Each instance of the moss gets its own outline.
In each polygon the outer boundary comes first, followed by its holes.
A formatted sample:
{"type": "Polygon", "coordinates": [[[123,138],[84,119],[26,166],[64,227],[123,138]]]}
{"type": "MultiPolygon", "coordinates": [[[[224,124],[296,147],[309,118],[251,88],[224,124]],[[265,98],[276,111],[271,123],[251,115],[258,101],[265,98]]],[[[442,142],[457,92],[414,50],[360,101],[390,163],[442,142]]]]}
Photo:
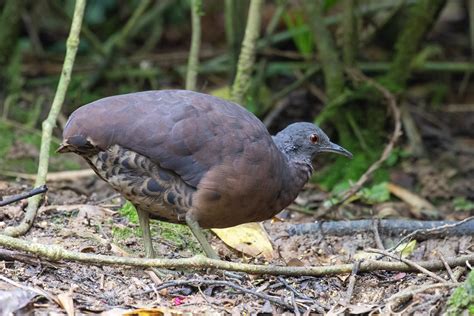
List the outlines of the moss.
{"type": "Polygon", "coordinates": [[[119,214],[124,217],[125,217],[131,222],[137,224],[138,222],[138,215],[134,206],[130,201],[127,201],[119,210],[119,214]]]}
{"type": "Polygon", "coordinates": [[[139,229],[135,229],[126,227],[121,227],[113,226],[112,229],[112,235],[114,240],[119,241],[125,240],[130,238],[131,237],[140,235],[140,233],[139,229]]]}
{"type": "Polygon", "coordinates": [[[474,271],[470,271],[466,280],[457,288],[453,292],[447,303],[448,309],[447,307],[446,315],[474,315],[474,271]]]}
{"type": "MultiPolygon", "coordinates": [[[[157,235],[173,244],[178,248],[189,248],[193,253],[199,252],[200,247],[195,240],[189,228],[185,225],[175,224],[159,221],[151,221],[150,224],[152,236],[157,235]]],[[[131,202],[127,201],[119,210],[119,214],[127,219],[132,223],[138,224],[138,216],[135,207],[131,202]]],[[[142,236],[141,229],[137,228],[135,231],[131,230],[127,232],[127,228],[117,228],[117,238],[125,239],[133,235],[142,236]]]]}

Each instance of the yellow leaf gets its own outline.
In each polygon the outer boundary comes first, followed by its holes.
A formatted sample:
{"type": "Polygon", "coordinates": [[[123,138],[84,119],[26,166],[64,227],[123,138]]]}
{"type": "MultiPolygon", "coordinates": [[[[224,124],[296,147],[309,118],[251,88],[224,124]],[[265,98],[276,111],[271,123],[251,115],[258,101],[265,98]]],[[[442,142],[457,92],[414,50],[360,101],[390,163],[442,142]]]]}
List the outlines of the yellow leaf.
{"type": "Polygon", "coordinates": [[[401,257],[404,258],[405,258],[412,254],[415,249],[417,242],[416,240],[412,240],[411,242],[405,243],[400,244],[394,251],[399,252],[401,253],[401,257]]]}
{"type": "Polygon", "coordinates": [[[273,248],[266,232],[260,223],[247,223],[229,228],[219,229],[212,229],[213,232],[225,243],[229,246],[241,252],[254,257],[262,254],[266,260],[271,260],[273,256],[273,248]]]}

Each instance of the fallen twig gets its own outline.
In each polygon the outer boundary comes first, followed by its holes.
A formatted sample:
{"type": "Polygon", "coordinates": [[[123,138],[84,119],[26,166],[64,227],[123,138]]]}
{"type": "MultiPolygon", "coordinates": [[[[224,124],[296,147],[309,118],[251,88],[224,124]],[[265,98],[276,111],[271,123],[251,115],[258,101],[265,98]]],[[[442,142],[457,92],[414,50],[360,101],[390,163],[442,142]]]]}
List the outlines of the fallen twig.
{"type": "Polygon", "coordinates": [[[291,291],[292,294],[297,297],[301,299],[306,303],[310,303],[311,305],[310,310],[314,309],[317,313],[324,314],[326,310],[325,309],[322,305],[313,299],[308,296],[303,294],[298,291],[293,287],[282,277],[278,277],[278,281],[286,288],[291,291]]]}
{"type": "MultiPolygon", "coordinates": [[[[234,289],[257,297],[274,303],[282,306],[290,310],[294,309],[293,305],[285,302],[285,301],[278,297],[255,291],[255,290],[248,289],[235,283],[229,281],[215,280],[193,279],[188,280],[176,280],[165,282],[158,286],[153,290],[149,291],[159,291],[169,287],[190,286],[199,287],[199,285],[205,285],[224,286],[229,287],[234,289]]],[[[139,295],[147,294],[147,292],[143,292],[139,295]]]]}
{"type": "Polygon", "coordinates": [[[474,216],[470,216],[463,220],[456,222],[440,222],[440,224],[429,227],[421,227],[412,232],[404,237],[393,247],[388,250],[391,251],[399,246],[399,245],[408,240],[415,238],[437,236],[449,236],[458,235],[454,232],[463,232],[459,235],[474,235],[474,216]]]}
{"type": "Polygon", "coordinates": [[[452,282],[456,283],[458,282],[456,277],[455,277],[451,268],[444,257],[440,252],[437,252],[437,254],[440,259],[443,263],[448,274],[452,282]]]}
{"type": "Polygon", "coordinates": [[[0,261],[17,261],[29,264],[34,266],[38,266],[40,265],[51,268],[56,269],[58,269],[61,265],[56,263],[54,264],[51,263],[46,261],[42,261],[38,258],[37,257],[30,254],[20,253],[20,252],[4,249],[0,249],[0,261]]]}
{"type": "Polygon", "coordinates": [[[342,304],[346,307],[350,304],[352,297],[355,285],[356,279],[356,277],[359,272],[360,266],[362,261],[357,261],[354,265],[353,269],[349,278],[349,283],[347,289],[346,294],[343,300],[342,304]]]}
{"type": "MultiPolygon", "coordinates": [[[[147,267],[183,269],[206,269],[210,268],[254,274],[285,275],[302,276],[302,275],[315,276],[331,275],[349,273],[353,270],[354,264],[345,264],[322,266],[306,266],[301,267],[245,264],[212,259],[199,255],[190,258],[178,259],[155,259],[111,256],[77,252],[68,250],[56,245],[45,245],[28,240],[24,240],[0,234],[0,246],[21,250],[41,256],[52,261],[65,260],[81,262],[88,264],[109,265],[119,265],[147,267]]],[[[403,262],[394,262],[371,260],[364,260],[360,266],[360,272],[367,272],[380,270],[391,271],[418,271],[411,266],[403,262]]],[[[451,267],[458,266],[463,266],[467,264],[474,263],[474,254],[445,259],[451,267]]],[[[429,261],[417,262],[418,265],[429,270],[437,270],[444,269],[444,263],[439,260],[429,261]]]]}
{"type": "Polygon", "coordinates": [[[378,219],[373,219],[372,224],[373,222],[372,229],[374,236],[375,242],[377,246],[378,249],[385,250],[382,240],[380,236],[378,228],[380,220],[378,219]]]}
{"type": "Polygon", "coordinates": [[[443,283],[430,284],[417,287],[410,287],[404,290],[393,295],[389,299],[388,297],[386,307],[384,312],[391,315],[395,314],[394,309],[404,304],[409,300],[416,294],[424,292],[428,290],[440,288],[444,288],[449,287],[447,288],[455,287],[459,284],[455,283],[447,283],[443,282],[443,283]]]}
{"type": "Polygon", "coordinates": [[[8,198],[2,201],[0,196],[0,206],[5,206],[12,203],[31,197],[38,194],[45,193],[48,189],[46,185],[41,186],[33,189],[27,192],[22,193],[8,198]]]}
{"type": "Polygon", "coordinates": [[[378,253],[396,260],[398,260],[407,264],[418,270],[423,273],[443,283],[447,283],[447,281],[442,278],[434,273],[421,266],[417,263],[413,261],[394,254],[387,251],[376,249],[370,249],[370,248],[366,251],[371,252],[378,253]]]}
{"type": "MultiPolygon", "coordinates": [[[[412,238],[423,240],[432,237],[440,237],[453,236],[474,235],[474,217],[469,217],[461,221],[421,221],[389,219],[379,221],[378,229],[381,234],[387,236],[400,236],[409,233],[399,241],[396,246],[389,249],[392,250],[402,243],[412,238]]],[[[297,235],[321,233],[321,234],[334,235],[338,236],[373,231],[373,221],[370,219],[366,220],[342,221],[320,222],[297,224],[290,226],[287,230],[290,236],[297,235]]]]}

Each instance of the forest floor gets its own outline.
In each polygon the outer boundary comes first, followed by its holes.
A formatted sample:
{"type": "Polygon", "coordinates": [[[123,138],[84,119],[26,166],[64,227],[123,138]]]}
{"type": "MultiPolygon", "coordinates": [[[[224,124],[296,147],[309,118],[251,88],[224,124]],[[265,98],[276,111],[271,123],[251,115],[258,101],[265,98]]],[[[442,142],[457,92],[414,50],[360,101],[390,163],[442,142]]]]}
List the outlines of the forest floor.
{"type": "MultiPolygon", "coordinates": [[[[176,315],[188,312],[192,314],[228,312],[234,314],[270,314],[316,312],[342,312],[346,307],[348,312],[356,314],[379,310],[391,306],[395,311],[420,315],[437,314],[444,310],[453,287],[439,287],[414,294],[403,300],[394,295],[439,282],[426,274],[419,272],[391,272],[381,271],[357,274],[349,304],[346,299],[349,283],[349,274],[317,277],[284,277],[247,275],[240,279],[231,278],[218,271],[189,271],[157,277],[148,269],[116,266],[85,265],[73,262],[50,262],[34,256],[25,256],[18,252],[0,249],[0,303],[6,294],[18,291],[13,302],[26,304],[25,308],[38,312],[55,311],[59,313],[73,309],[78,313],[99,313],[110,315],[142,308],[158,308],[176,315]],[[18,285],[42,290],[43,295],[30,295],[18,285]],[[155,290],[161,284],[176,280],[183,281],[161,290],[155,290]],[[247,289],[249,293],[242,293],[232,284],[247,289]],[[262,298],[261,294],[274,297],[277,302],[262,298]],[[54,302],[59,300],[63,307],[54,302]]],[[[46,203],[40,210],[31,230],[21,238],[45,244],[55,244],[73,251],[110,255],[144,256],[138,225],[119,213],[124,201],[109,186],[94,176],[84,178],[50,182],[46,203]]],[[[465,205],[468,201],[453,203],[453,196],[472,197],[474,185],[474,152],[443,150],[445,154],[433,155],[434,160],[412,159],[391,170],[391,181],[417,193],[420,197],[436,203],[436,211],[418,213],[405,201],[395,199],[369,206],[359,202],[346,205],[322,217],[325,221],[376,217],[409,219],[417,216],[422,219],[460,220],[472,214],[472,210],[465,205]]],[[[294,211],[286,210],[279,215],[283,222],[266,221],[264,225],[274,247],[273,258],[269,262],[262,258],[246,256],[230,249],[210,231],[207,235],[223,260],[239,262],[297,266],[314,266],[353,263],[368,253],[363,250],[377,247],[372,231],[338,236],[311,234],[290,236],[286,230],[295,224],[315,221],[316,217],[294,211]]],[[[161,257],[170,258],[190,257],[199,252],[197,243],[186,228],[176,229],[173,225],[154,222],[152,228],[155,249],[161,257]]],[[[415,261],[447,259],[474,252],[473,235],[419,241],[406,258],[415,261]]],[[[314,209],[329,195],[314,185],[308,185],[290,209],[301,208],[314,209]]],[[[3,208],[0,214],[0,230],[16,223],[23,217],[25,202],[19,202],[3,208]]],[[[26,191],[31,185],[23,180],[3,179],[0,183],[0,196],[9,196],[26,191]]],[[[398,241],[381,235],[384,244],[389,247],[398,241]]],[[[467,274],[457,268],[453,270],[462,282],[467,274]]],[[[436,274],[447,281],[451,278],[447,271],[441,271],[436,274]]]]}

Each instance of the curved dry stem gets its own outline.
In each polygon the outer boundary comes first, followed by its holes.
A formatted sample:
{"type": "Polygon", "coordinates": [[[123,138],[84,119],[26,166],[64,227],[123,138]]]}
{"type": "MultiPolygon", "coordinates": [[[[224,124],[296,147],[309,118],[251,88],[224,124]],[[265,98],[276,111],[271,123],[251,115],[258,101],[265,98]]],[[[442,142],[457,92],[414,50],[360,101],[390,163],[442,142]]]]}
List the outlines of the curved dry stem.
{"type": "MultiPolygon", "coordinates": [[[[79,36],[85,8],[86,0],[77,0],[75,6],[73,18],[69,35],[66,46],[66,53],[62,71],[54,99],[48,116],[42,125],[42,136],[39,160],[37,175],[34,187],[39,187],[45,184],[48,171],[49,154],[53,128],[55,127],[57,118],[65,98],[67,90],[69,84],[79,42],[79,36]]],[[[5,229],[4,234],[15,236],[22,235],[28,231],[33,223],[42,197],[42,195],[37,195],[32,197],[28,201],[28,207],[24,218],[18,226],[5,229]]]]}

